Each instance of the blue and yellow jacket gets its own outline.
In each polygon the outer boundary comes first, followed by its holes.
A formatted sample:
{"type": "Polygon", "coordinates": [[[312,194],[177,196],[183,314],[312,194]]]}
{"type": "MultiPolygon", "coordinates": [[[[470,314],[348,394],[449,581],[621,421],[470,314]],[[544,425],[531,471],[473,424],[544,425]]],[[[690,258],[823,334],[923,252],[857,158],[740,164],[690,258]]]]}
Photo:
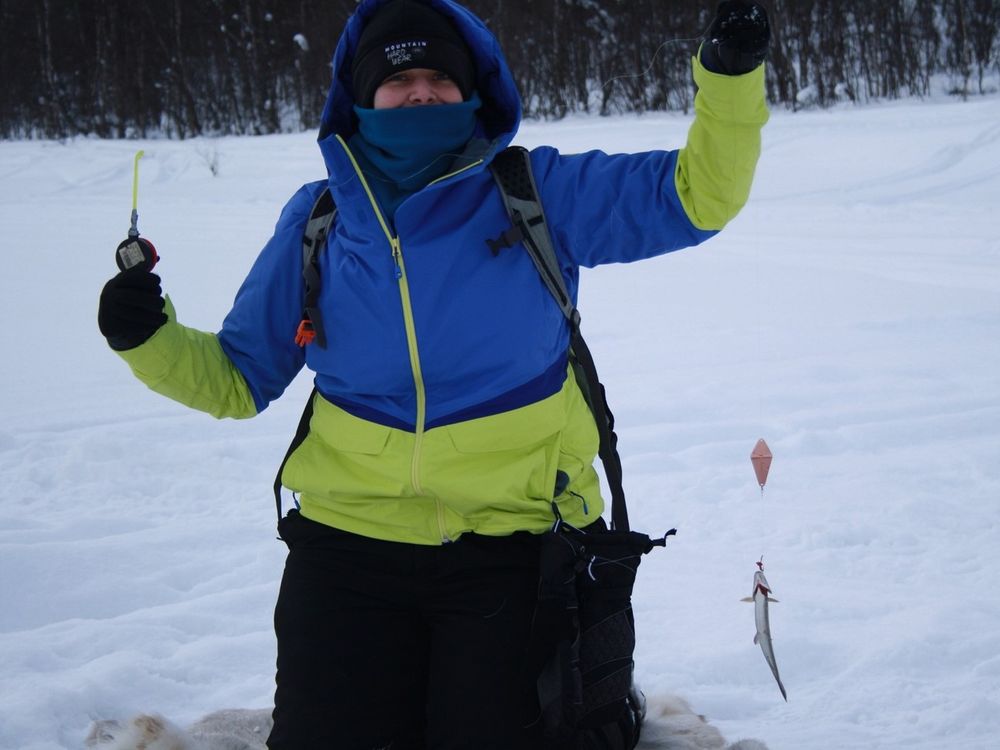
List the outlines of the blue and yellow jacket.
{"type": "MultiPolygon", "coordinates": [[[[494,256],[486,244],[511,225],[487,164],[512,141],[521,119],[520,99],[497,41],[478,18],[449,0],[429,0],[457,24],[477,58],[481,138],[457,168],[408,197],[388,220],[347,143],[356,130],[349,65],[364,22],[383,0],[364,0],[346,26],[333,60],[334,80],[323,115],[319,141],[329,179],[303,186],[284,207],[273,235],[255,261],[218,335],[182,327],[171,308],[169,322],[142,346],[120,353],[141,380],[158,392],[219,417],[253,417],[279,396],[304,365],[315,372],[317,392],[309,435],[286,464],[282,484],[299,493],[302,513],[313,520],[374,538],[437,545],[469,531],[500,536],[518,530],[543,531],[551,525],[553,498],[569,522],[582,525],[597,519],[604,508],[593,463],[598,446],[594,421],[567,366],[568,326],[526,252],[516,247],[494,256]],[[320,300],[328,342],[325,349],[294,344],[304,297],[301,250],[303,232],[313,201],[328,186],[340,211],[321,261],[322,289],[320,300]],[[571,480],[555,499],[557,471],[571,480]]],[[[597,151],[567,156],[548,146],[531,151],[534,174],[567,285],[575,299],[579,267],[639,260],[700,243],[722,228],[746,202],[760,148],[760,130],[767,119],[762,68],[736,78],[709,73],[694,59],[695,117],[684,149],[612,155],[597,151]]]]}

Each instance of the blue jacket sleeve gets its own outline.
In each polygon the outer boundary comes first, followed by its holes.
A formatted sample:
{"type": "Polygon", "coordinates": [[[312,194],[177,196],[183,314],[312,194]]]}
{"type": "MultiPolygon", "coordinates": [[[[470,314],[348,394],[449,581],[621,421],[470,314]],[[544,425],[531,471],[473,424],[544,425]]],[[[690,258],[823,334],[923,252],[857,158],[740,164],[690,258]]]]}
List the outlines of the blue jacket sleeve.
{"type": "Polygon", "coordinates": [[[259,412],[280,395],[301,369],[305,360],[304,350],[295,343],[295,334],[302,315],[304,288],[302,273],[302,243],[304,228],[314,201],[325,186],[325,181],[304,185],[284,207],[272,236],[259,255],[237,294],[232,308],[224,320],[218,339],[224,351],[244,377],[259,412]]]}
{"type": "Polygon", "coordinates": [[[765,71],[763,65],[745,75],[727,76],[709,72],[694,58],[691,64],[696,85],[695,116],[681,150],[610,155],[597,151],[564,157],[552,149],[540,148],[531,155],[549,225],[555,236],[557,247],[572,263],[588,267],[604,263],[634,261],[700,243],[725,226],[741,209],[748,198],[761,146],[761,130],[769,118],[765,98],[765,71]]]}
{"type": "Polygon", "coordinates": [[[630,262],[659,255],[702,242],[717,232],[698,229],[688,218],[675,187],[678,151],[656,151],[637,154],[609,154],[599,151],[563,156],[553,148],[543,147],[532,151],[532,164],[548,223],[560,251],[568,255],[572,263],[587,268],[607,263],[630,262]]]}

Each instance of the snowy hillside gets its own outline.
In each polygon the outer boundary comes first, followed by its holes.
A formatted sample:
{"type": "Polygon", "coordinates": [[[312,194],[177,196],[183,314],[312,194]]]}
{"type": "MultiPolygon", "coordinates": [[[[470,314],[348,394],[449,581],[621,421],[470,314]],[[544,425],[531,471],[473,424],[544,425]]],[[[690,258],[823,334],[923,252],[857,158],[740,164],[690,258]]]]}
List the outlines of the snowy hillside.
{"type": "MultiPolygon", "coordinates": [[[[616,413],[635,528],[653,532],[679,527],[669,546],[645,559],[637,586],[638,676],[647,693],[678,692],[730,737],[759,736],[774,750],[994,748],[1000,736],[1000,245],[1000,97],[967,102],[937,101],[772,116],[750,205],[727,230],[704,246],[640,264],[585,271],[580,302],[585,327],[616,413]],[[775,650],[790,701],[783,702],[753,638],[753,607],[742,603],[761,555],[779,603],[770,607],[775,650]],[[748,454],[762,436],[775,455],[764,495],[754,481],[748,454]]],[[[310,386],[304,375],[262,416],[247,422],[217,422],[147,392],[105,345],[96,328],[97,296],[114,269],[113,250],[129,226],[132,154],[141,147],[140,227],[164,256],[159,270],[184,324],[214,331],[288,195],[324,172],[313,134],[178,142],[0,143],[0,224],[2,231],[0,357],[0,749],[80,748],[90,720],[155,710],[183,724],[219,707],[267,707],[273,686],[272,610],[285,549],[275,538],[270,485],[310,386]]],[[[682,145],[688,117],[656,115],[526,125],[517,142],[620,151],[682,145]]]]}

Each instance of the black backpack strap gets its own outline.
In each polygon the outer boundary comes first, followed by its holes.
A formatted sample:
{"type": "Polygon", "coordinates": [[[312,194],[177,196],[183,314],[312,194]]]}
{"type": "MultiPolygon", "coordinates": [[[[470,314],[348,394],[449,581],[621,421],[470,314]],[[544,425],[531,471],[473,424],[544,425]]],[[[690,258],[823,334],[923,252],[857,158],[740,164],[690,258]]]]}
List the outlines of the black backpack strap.
{"type": "Polygon", "coordinates": [[[614,417],[607,403],[604,386],[600,383],[593,358],[577,327],[571,338],[571,354],[578,381],[582,377],[587,389],[586,396],[593,412],[599,435],[599,452],[612,497],[611,520],[611,529],[621,531],[630,531],[626,501],[623,486],[623,475],[621,461],[617,448],[617,436],[614,430],[614,417]]]}
{"type": "Polygon", "coordinates": [[[318,394],[314,387],[307,401],[294,436],[278,469],[273,487],[276,504],[277,517],[280,525],[283,514],[281,491],[282,487],[282,473],[291,455],[302,443],[308,434],[314,407],[314,401],[318,394]]]}
{"type": "Polygon", "coordinates": [[[337,208],[328,187],[324,189],[314,203],[303,234],[302,254],[303,274],[305,289],[303,316],[296,333],[295,342],[302,347],[313,342],[321,348],[326,348],[326,339],[322,316],[318,304],[321,287],[321,279],[319,271],[318,257],[325,245],[329,230],[336,216],[337,208]]]}
{"type": "Polygon", "coordinates": [[[496,155],[490,166],[513,226],[495,240],[486,240],[495,256],[503,249],[523,242],[542,279],[573,328],[579,328],[579,315],[567,290],[547,226],[543,209],[531,169],[529,152],[521,147],[510,147],[496,155]]]}
{"type": "MultiPolygon", "coordinates": [[[[324,248],[329,231],[338,211],[328,187],[324,188],[314,203],[303,233],[302,248],[302,271],[305,287],[303,306],[303,316],[295,336],[295,341],[300,347],[313,343],[323,348],[327,345],[321,312],[318,303],[321,286],[318,257],[324,248]]],[[[278,469],[273,486],[279,525],[282,518],[281,480],[283,471],[292,453],[302,444],[309,432],[309,426],[313,411],[313,404],[318,391],[314,388],[307,401],[294,436],[278,469]]]]}
{"type": "Polygon", "coordinates": [[[600,382],[592,355],[580,331],[580,315],[569,295],[546,221],[531,168],[529,151],[521,147],[510,147],[496,155],[490,166],[512,223],[512,228],[504,232],[498,239],[486,241],[494,255],[520,241],[526,248],[542,279],[570,325],[570,352],[575,374],[594,416],[599,435],[599,453],[612,496],[611,517],[613,530],[629,531],[627,507],[623,489],[621,460],[617,450],[617,436],[614,431],[614,418],[607,404],[604,387],[600,382]]]}

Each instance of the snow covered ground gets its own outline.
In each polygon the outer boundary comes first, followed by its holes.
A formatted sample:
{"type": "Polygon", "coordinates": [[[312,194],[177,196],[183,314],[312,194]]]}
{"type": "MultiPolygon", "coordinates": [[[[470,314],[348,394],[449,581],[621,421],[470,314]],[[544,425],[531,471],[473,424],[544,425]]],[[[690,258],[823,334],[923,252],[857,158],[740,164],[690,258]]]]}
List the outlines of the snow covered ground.
{"type": "MultiPolygon", "coordinates": [[[[677,525],[679,536],[644,562],[637,589],[638,675],[647,693],[680,693],[729,737],[759,736],[774,750],[995,748],[1000,740],[1000,226],[1000,97],[960,102],[941,100],[772,116],[751,202],[726,231],[706,245],[644,263],[585,272],[581,300],[584,323],[618,418],[635,527],[654,533],[677,525]],[[753,637],[753,607],[742,602],[760,556],[779,603],[770,607],[775,649],[790,701],[782,701],[753,637]],[[770,479],[762,496],[748,454],[761,436],[775,453],[770,479]]],[[[129,225],[132,154],[141,147],[140,227],[164,256],[159,270],[185,324],[215,330],[285,199],[302,183],[324,174],[312,135],[140,142],[0,142],[0,310],[0,749],[80,748],[90,720],[156,710],[183,725],[216,708],[268,706],[273,684],[271,614],[285,549],[274,537],[270,485],[310,385],[304,375],[265,414],[248,422],[217,422],[149,393],[106,347],[94,323],[98,292],[114,270],[113,251],[129,225]]],[[[518,142],[612,151],[681,145],[689,117],[658,115],[527,124],[518,142]]]]}

